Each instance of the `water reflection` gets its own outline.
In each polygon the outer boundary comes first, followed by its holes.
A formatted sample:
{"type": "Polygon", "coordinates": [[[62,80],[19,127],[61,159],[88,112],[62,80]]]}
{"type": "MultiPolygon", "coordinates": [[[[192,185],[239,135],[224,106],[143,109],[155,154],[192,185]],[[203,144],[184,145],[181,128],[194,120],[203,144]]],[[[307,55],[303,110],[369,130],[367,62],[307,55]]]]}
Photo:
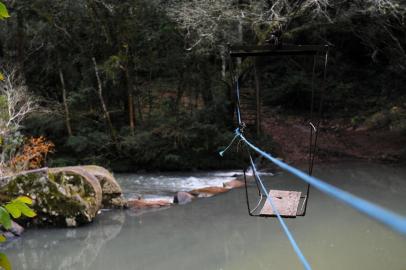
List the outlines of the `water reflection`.
{"type": "Polygon", "coordinates": [[[122,211],[111,211],[102,213],[102,217],[99,217],[95,223],[81,228],[73,229],[52,229],[30,230],[24,234],[22,239],[18,239],[8,243],[0,248],[6,249],[15,270],[26,270],[39,269],[48,270],[87,269],[91,266],[101,250],[110,240],[115,238],[120,232],[125,221],[126,214],[122,211]]]}

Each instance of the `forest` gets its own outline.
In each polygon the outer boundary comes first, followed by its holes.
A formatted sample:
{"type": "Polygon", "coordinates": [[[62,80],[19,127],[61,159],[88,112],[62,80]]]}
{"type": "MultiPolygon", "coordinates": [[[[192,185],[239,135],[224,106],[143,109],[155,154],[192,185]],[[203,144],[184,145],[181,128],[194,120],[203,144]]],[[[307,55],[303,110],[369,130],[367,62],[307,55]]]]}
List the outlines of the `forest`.
{"type": "MultiPolygon", "coordinates": [[[[64,0],[2,1],[8,11],[0,22],[0,66],[2,76],[0,98],[0,133],[1,167],[3,171],[30,169],[43,166],[59,166],[81,164],[99,164],[118,171],[216,169],[239,167],[242,161],[232,156],[222,159],[217,153],[233,138],[235,97],[227,46],[234,44],[258,45],[267,43],[271,34],[276,29],[281,32],[280,42],[286,44],[321,44],[330,46],[325,89],[323,116],[326,129],[367,129],[404,135],[406,131],[406,59],[405,6],[400,2],[384,0],[332,1],[327,0],[267,1],[245,0],[231,1],[127,0],[121,1],[103,0],[70,1],[64,0]]],[[[269,112],[261,116],[278,115],[285,117],[307,117],[312,93],[308,90],[311,83],[311,60],[303,58],[266,60],[247,58],[241,63],[239,71],[245,88],[254,88],[253,69],[261,87],[261,111],[269,112]]],[[[265,144],[268,149],[279,149],[270,132],[257,132],[254,127],[251,131],[252,138],[265,144]]],[[[398,152],[394,159],[403,160],[406,152],[404,145],[398,152]]]]}

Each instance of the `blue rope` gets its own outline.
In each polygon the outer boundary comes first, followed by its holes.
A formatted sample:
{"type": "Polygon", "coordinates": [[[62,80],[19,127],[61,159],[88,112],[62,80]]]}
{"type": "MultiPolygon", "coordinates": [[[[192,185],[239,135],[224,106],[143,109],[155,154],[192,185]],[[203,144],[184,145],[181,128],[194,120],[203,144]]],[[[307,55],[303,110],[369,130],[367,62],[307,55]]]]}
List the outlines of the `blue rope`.
{"type": "Polygon", "coordinates": [[[220,156],[223,157],[225,152],[231,147],[234,142],[239,136],[239,134],[238,136],[239,131],[237,128],[235,131],[236,134],[231,141],[227,147],[223,150],[219,152],[220,156]]]}
{"type": "Polygon", "coordinates": [[[236,108],[237,114],[237,116],[239,127],[242,123],[240,108],[240,90],[239,79],[237,78],[235,79],[236,83],[236,92],[237,104],[236,108]]]}
{"type": "Polygon", "coordinates": [[[310,265],[297,244],[292,234],[285,223],[278,210],[274,204],[272,199],[270,195],[268,195],[267,191],[261,179],[260,178],[255,165],[252,159],[251,154],[250,157],[250,161],[253,172],[255,178],[259,184],[262,193],[266,195],[267,199],[269,202],[281,225],[283,229],[285,234],[289,240],[293,248],[301,262],[306,270],[312,270],[311,266],[310,265]]]}
{"type": "Polygon", "coordinates": [[[249,142],[237,129],[236,133],[249,147],[281,168],[315,187],[321,191],[345,203],[359,211],[373,218],[394,230],[405,236],[406,236],[406,218],[380,206],[358,197],[352,194],[305,173],[275,158],[249,142]]]}

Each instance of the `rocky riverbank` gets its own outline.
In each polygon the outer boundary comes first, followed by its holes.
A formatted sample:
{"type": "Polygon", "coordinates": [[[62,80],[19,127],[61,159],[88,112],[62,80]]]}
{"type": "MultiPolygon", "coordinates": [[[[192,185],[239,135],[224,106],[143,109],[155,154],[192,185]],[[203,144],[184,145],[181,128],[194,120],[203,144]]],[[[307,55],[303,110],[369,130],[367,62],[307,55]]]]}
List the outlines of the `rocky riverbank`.
{"type": "MultiPolygon", "coordinates": [[[[4,204],[14,198],[20,196],[29,196],[33,201],[32,208],[37,214],[34,218],[26,219],[18,219],[18,223],[25,226],[48,227],[75,227],[90,223],[95,219],[102,209],[121,208],[129,208],[133,211],[141,213],[154,209],[190,203],[199,198],[205,198],[224,193],[234,188],[239,188],[244,186],[243,182],[233,178],[224,179],[221,186],[206,186],[188,191],[181,190],[166,198],[146,198],[142,196],[135,196],[124,198],[122,189],[111,172],[102,167],[91,165],[87,166],[61,167],[57,168],[45,168],[22,172],[0,178],[0,203],[4,204]]],[[[4,231],[7,240],[20,236],[24,229],[14,221],[12,230],[4,231]]]]}

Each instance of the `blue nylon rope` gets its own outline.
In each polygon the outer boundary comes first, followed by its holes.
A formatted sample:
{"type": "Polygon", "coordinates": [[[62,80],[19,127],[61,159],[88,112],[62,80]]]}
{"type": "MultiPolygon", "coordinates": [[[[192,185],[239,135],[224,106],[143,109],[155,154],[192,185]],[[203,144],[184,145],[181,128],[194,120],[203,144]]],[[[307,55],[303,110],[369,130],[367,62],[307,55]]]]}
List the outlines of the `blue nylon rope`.
{"type": "Polygon", "coordinates": [[[265,195],[278,219],[284,232],[291,244],[296,254],[306,270],[312,270],[311,266],[310,265],[297,244],[292,234],[285,223],[278,210],[275,206],[272,199],[268,194],[266,189],[258,173],[255,165],[252,159],[251,154],[250,157],[250,161],[253,172],[255,178],[259,184],[262,192],[265,195]]]}
{"type": "Polygon", "coordinates": [[[345,203],[359,211],[369,216],[405,236],[406,236],[406,218],[380,206],[358,197],[350,193],[338,188],[319,179],[309,175],[275,158],[249,142],[237,129],[236,133],[241,139],[243,141],[256,152],[286,171],[294,175],[325,193],[345,203]]]}
{"type": "Polygon", "coordinates": [[[242,124],[241,114],[240,109],[240,91],[239,80],[240,79],[236,78],[236,90],[237,106],[236,106],[238,122],[239,126],[242,124]]]}
{"type": "MultiPolygon", "coordinates": [[[[227,147],[223,150],[219,152],[220,156],[221,156],[223,157],[225,152],[231,147],[234,142],[239,136],[240,135],[236,134],[231,141],[227,147]]],[[[237,134],[237,129],[236,132],[237,134]]]]}

